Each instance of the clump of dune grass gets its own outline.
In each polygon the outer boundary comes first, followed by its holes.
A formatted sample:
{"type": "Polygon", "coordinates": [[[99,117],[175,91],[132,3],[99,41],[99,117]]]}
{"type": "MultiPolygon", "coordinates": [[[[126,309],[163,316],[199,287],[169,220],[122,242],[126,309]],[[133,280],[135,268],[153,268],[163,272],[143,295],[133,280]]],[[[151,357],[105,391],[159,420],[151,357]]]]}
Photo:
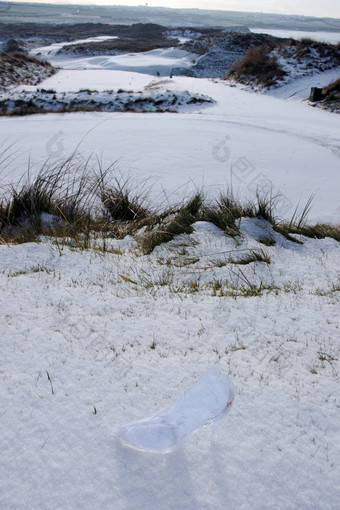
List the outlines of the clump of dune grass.
{"type": "Polygon", "coordinates": [[[99,193],[104,211],[109,220],[114,220],[124,222],[130,222],[142,220],[151,216],[151,211],[147,204],[147,200],[150,189],[147,181],[135,183],[131,177],[125,177],[121,174],[118,176],[114,176],[112,183],[108,184],[103,177],[100,178],[99,187],[99,193]]]}
{"type": "Polygon", "coordinates": [[[340,241],[340,225],[319,224],[313,225],[309,225],[307,224],[299,226],[288,223],[282,223],[275,227],[276,231],[284,235],[289,239],[297,242],[297,240],[291,237],[291,234],[296,234],[311,238],[318,239],[331,238],[337,241],[340,241]]]}
{"type": "Polygon", "coordinates": [[[271,264],[271,259],[268,253],[262,248],[260,249],[256,249],[248,250],[244,249],[236,250],[238,249],[232,250],[234,254],[240,253],[239,258],[227,257],[211,259],[211,264],[215,267],[221,268],[226,266],[230,264],[237,265],[246,265],[251,263],[262,262],[267,264],[271,264]]]}
{"type": "Polygon", "coordinates": [[[239,265],[247,265],[254,262],[262,262],[267,264],[271,264],[271,260],[269,255],[268,254],[264,249],[260,249],[258,250],[254,249],[237,259],[231,258],[229,258],[228,262],[232,264],[239,265]]]}
{"type": "Polygon", "coordinates": [[[262,192],[257,188],[255,195],[255,199],[254,199],[246,204],[243,209],[243,216],[258,218],[266,220],[274,225],[277,221],[277,204],[279,200],[280,196],[278,195],[273,195],[271,190],[267,192],[262,192]]]}
{"type": "Polygon", "coordinates": [[[141,248],[144,253],[151,253],[156,246],[171,241],[176,235],[185,234],[189,234],[193,232],[192,224],[200,219],[204,200],[203,194],[198,192],[185,204],[177,209],[169,210],[166,214],[155,216],[152,223],[147,228],[140,239],[139,242],[141,248]]]}
{"type": "MultiPolygon", "coordinates": [[[[231,188],[221,194],[214,200],[208,200],[202,191],[196,192],[190,199],[183,203],[165,210],[154,210],[150,207],[148,198],[151,187],[148,181],[136,181],[115,171],[114,164],[103,170],[99,162],[91,158],[84,160],[74,153],[67,159],[54,162],[47,161],[35,176],[29,170],[18,183],[0,187],[0,242],[21,242],[34,241],[40,234],[77,240],[77,245],[87,248],[91,244],[89,240],[95,235],[102,240],[108,238],[122,238],[128,235],[135,235],[140,249],[146,254],[151,253],[155,247],[173,240],[177,235],[193,233],[193,223],[200,221],[207,221],[213,223],[224,231],[226,235],[234,237],[241,236],[240,221],[242,217],[260,218],[271,223],[273,229],[292,241],[302,243],[303,239],[293,237],[294,234],[320,239],[328,236],[340,242],[340,226],[318,224],[311,226],[307,221],[313,199],[312,195],[301,211],[295,210],[290,221],[282,221],[278,218],[277,209],[279,197],[257,191],[254,200],[243,203],[235,197],[231,188]]],[[[227,263],[244,264],[254,262],[263,262],[270,263],[270,258],[264,252],[255,251],[237,260],[228,260],[227,263]]],[[[2,160],[6,165],[8,153],[0,153],[0,172],[2,160]]]]}
{"type": "Polygon", "coordinates": [[[268,221],[275,225],[276,221],[276,207],[279,196],[274,196],[270,193],[262,193],[257,189],[255,199],[244,204],[235,198],[232,188],[228,188],[226,192],[222,193],[214,202],[204,207],[203,219],[213,223],[224,231],[228,235],[234,237],[240,235],[239,223],[242,217],[260,218],[268,221]]]}
{"type": "Polygon", "coordinates": [[[336,113],[340,113],[340,78],[339,78],[328,85],[322,89],[322,95],[323,99],[319,104],[320,107],[336,113]]]}
{"type": "Polygon", "coordinates": [[[266,88],[274,86],[288,75],[289,71],[285,70],[281,62],[282,57],[288,61],[295,61],[299,64],[302,64],[308,68],[322,70],[334,68],[340,65],[340,59],[339,46],[312,40],[309,38],[298,40],[289,39],[278,41],[274,44],[273,42],[258,46],[249,49],[245,55],[231,66],[225,78],[228,79],[233,79],[242,84],[266,88]]]}
{"type": "Polygon", "coordinates": [[[269,45],[250,48],[243,57],[232,65],[226,77],[227,79],[232,78],[241,83],[246,84],[250,83],[255,85],[267,87],[274,85],[286,75],[286,73],[279,64],[277,57],[271,54],[273,46],[269,45]]]}
{"type": "Polygon", "coordinates": [[[334,93],[339,93],[340,91],[340,78],[332,82],[328,85],[322,89],[323,94],[326,95],[334,93]]]}
{"type": "Polygon", "coordinates": [[[239,201],[235,199],[231,187],[225,193],[221,194],[213,204],[205,207],[204,212],[204,219],[213,223],[220,228],[227,234],[233,237],[238,236],[240,231],[236,221],[244,215],[244,211],[243,207],[239,201]]]}
{"type": "Polygon", "coordinates": [[[12,239],[22,238],[25,231],[30,238],[43,233],[56,233],[62,229],[70,231],[79,232],[84,229],[89,229],[89,221],[94,218],[93,206],[97,195],[98,181],[95,177],[91,161],[79,160],[74,154],[69,158],[55,163],[47,162],[34,177],[29,169],[17,184],[8,185],[1,203],[0,214],[1,230],[12,239]]]}

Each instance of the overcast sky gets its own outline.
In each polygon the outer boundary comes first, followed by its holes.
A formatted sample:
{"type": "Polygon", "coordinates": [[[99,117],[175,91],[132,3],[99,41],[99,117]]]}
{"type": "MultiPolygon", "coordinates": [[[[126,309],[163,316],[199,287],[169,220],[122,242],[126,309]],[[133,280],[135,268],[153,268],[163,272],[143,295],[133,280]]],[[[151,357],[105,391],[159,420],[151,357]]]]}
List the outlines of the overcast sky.
{"type": "MultiPolygon", "coordinates": [[[[209,9],[234,10],[255,12],[259,11],[263,12],[289,14],[299,14],[308,16],[327,17],[340,17],[340,0],[213,0],[209,1],[201,0],[148,0],[148,6],[155,6],[160,5],[170,7],[178,7],[209,9]]],[[[146,3],[131,0],[123,1],[117,3],[128,5],[136,5],[146,3]]],[[[115,2],[108,1],[104,3],[111,4],[115,2]]]]}
{"type": "MultiPolygon", "coordinates": [[[[118,1],[108,0],[41,0],[45,3],[94,4],[105,5],[129,5],[131,6],[148,4],[150,6],[160,6],[178,8],[189,8],[212,9],[260,12],[291,14],[298,14],[307,16],[328,17],[333,17],[340,18],[340,0],[212,0],[208,1],[202,0],[125,0],[118,1]]],[[[34,2],[38,0],[30,0],[34,2]]]]}
{"type": "MultiPolygon", "coordinates": [[[[213,0],[209,1],[199,0],[186,0],[182,1],[172,0],[164,0],[164,5],[176,7],[192,7],[228,10],[256,11],[289,14],[296,14],[327,17],[327,16],[336,17],[340,17],[340,0],[254,0],[213,0]]],[[[155,5],[160,4],[160,1],[149,0],[149,5],[155,5]]]]}

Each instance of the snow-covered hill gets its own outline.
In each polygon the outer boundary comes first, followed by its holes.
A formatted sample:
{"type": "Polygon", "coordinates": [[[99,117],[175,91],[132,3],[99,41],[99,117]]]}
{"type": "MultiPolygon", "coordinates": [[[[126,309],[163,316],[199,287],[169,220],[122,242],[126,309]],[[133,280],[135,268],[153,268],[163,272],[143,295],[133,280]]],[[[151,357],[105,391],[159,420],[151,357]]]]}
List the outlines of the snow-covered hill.
{"type": "Polygon", "coordinates": [[[183,49],[191,53],[194,53],[199,55],[195,64],[189,70],[178,68],[174,70],[174,74],[182,74],[197,77],[224,77],[230,67],[246,53],[250,48],[270,43],[277,39],[267,35],[237,32],[220,33],[204,35],[187,42],[183,45],[183,49]]]}
{"type": "Polygon", "coordinates": [[[21,84],[36,85],[48,77],[54,74],[55,70],[49,63],[40,61],[32,57],[22,54],[16,54],[0,53],[0,93],[5,91],[10,88],[21,84]]]}
{"type": "Polygon", "coordinates": [[[307,76],[311,77],[320,73],[334,69],[340,70],[340,55],[338,47],[335,45],[314,41],[310,39],[303,39],[299,41],[290,39],[280,44],[275,44],[271,43],[250,50],[237,62],[231,67],[226,77],[237,81],[257,89],[264,89],[281,87],[298,79],[307,76]]]}
{"type": "MultiPolygon", "coordinates": [[[[93,178],[115,162],[108,177],[126,176],[137,196],[141,183],[148,188],[151,208],[164,210],[201,189],[208,201],[232,188],[235,197],[255,202],[257,190],[276,200],[278,217],[287,219],[296,218],[313,194],[310,223],[332,223],[333,238],[317,239],[294,233],[289,240],[264,219],[242,215],[232,236],[208,220],[193,220],[186,232],[150,248],[150,235],[165,234],[174,214],[119,240],[112,224],[105,222],[90,230],[92,209],[68,230],[57,202],[58,222],[49,215],[36,218],[52,228],[37,235],[19,207],[16,225],[5,226],[17,203],[1,201],[0,264],[0,419],[0,508],[6,510],[47,509],[186,510],[336,510],[339,502],[339,312],[340,290],[339,195],[339,166],[340,146],[338,116],[309,107],[304,100],[313,84],[326,85],[335,79],[336,69],[304,77],[263,94],[254,94],[224,80],[181,77],[161,78],[140,72],[111,70],[107,58],[83,59],[83,70],[62,69],[39,85],[52,98],[97,94],[95,98],[123,94],[152,97],[211,97],[215,102],[182,109],[180,113],[93,112],[55,113],[0,118],[0,190],[11,194],[33,178],[41,167],[65,170],[70,179],[67,198],[77,198],[74,172],[85,169],[83,188],[92,194],[93,178]],[[199,429],[178,451],[164,455],[137,452],[123,445],[117,436],[121,426],[158,413],[194,384],[211,366],[223,369],[234,383],[236,396],[230,415],[216,427],[199,429]]],[[[37,94],[37,86],[19,86],[11,96],[37,94]]],[[[155,55],[149,55],[144,71],[155,65],[155,55]]],[[[25,194],[27,208],[32,206],[32,193],[25,194]]]]}
{"type": "MultiPolygon", "coordinates": [[[[177,202],[198,187],[204,186],[213,194],[226,188],[231,181],[236,192],[242,197],[253,197],[257,186],[271,189],[274,194],[281,193],[286,199],[280,214],[288,219],[297,204],[303,204],[316,192],[310,221],[339,223],[340,215],[337,189],[333,182],[337,180],[339,148],[337,116],[310,108],[303,100],[307,98],[315,79],[297,85],[306,92],[294,95],[295,89],[288,87],[278,99],[267,94],[252,94],[224,81],[179,77],[163,79],[137,73],[106,70],[68,70],[64,69],[44,82],[38,87],[66,94],[82,90],[85,83],[91,90],[106,91],[110,88],[116,94],[120,89],[158,96],[168,90],[179,97],[184,92],[207,95],[216,101],[207,107],[191,106],[191,113],[169,113],[87,113],[1,118],[0,125],[6,136],[6,143],[15,145],[20,137],[20,149],[8,163],[1,176],[3,182],[20,180],[29,158],[33,173],[51,155],[67,157],[84,138],[80,148],[84,158],[98,153],[105,166],[118,159],[121,170],[125,173],[151,178],[153,183],[152,199],[158,206],[164,199],[164,189],[170,202],[177,202]]],[[[326,85],[335,79],[333,71],[320,74],[326,85]]]]}

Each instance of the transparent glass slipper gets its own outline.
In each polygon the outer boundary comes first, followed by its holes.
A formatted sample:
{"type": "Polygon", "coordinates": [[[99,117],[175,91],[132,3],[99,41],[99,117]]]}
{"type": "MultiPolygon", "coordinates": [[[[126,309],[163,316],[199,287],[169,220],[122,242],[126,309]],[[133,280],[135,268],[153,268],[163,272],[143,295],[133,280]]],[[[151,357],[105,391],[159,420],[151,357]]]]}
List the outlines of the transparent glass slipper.
{"type": "Polygon", "coordinates": [[[124,426],[119,431],[119,436],[122,442],[129,446],[145,452],[166,453],[173,451],[181,444],[186,441],[193,432],[206,425],[214,423],[223,418],[230,409],[234,399],[234,391],[233,386],[227,375],[221,369],[215,368],[208,371],[195,386],[180,396],[172,405],[153,416],[124,426]]]}

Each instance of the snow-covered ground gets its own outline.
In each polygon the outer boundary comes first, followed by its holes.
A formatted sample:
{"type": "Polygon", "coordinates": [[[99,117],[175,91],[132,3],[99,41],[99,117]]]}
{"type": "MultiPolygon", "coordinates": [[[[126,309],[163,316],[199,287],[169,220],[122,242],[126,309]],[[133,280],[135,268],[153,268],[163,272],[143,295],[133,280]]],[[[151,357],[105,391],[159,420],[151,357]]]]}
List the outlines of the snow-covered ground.
{"type": "Polygon", "coordinates": [[[340,42],[340,32],[318,31],[307,31],[291,30],[269,29],[265,28],[261,29],[257,28],[250,28],[251,32],[256,33],[265,33],[276,37],[300,39],[306,38],[310,38],[317,41],[326,42],[333,44],[336,44],[340,42]]]}
{"type": "MultiPolygon", "coordinates": [[[[186,510],[260,509],[265,510],[337,510],[339,499],[339,350],[340,244],[333,239],[315,240],[299,237],[304,244],[296,244],[274,233],[276,245],[266,247],[257,240],[269,226],[259,220],[246,218],[241,221],[242,236],[232,239],[210,223],[196,222],[193,234],[182,236],[144,256],[133,237],[107,241],[104,254],[101,239],[94,240],[91,249],[83,250],[59,240],[40,238],[40,242],[17,245],[0,244],[0,309],[1,313],[0,356],[0,505],[3,510],[45,509],[186,510]],[[230,413],[217,429],[203,428],[190,437],[184,446],[166,455],[141,453],[122,445],[117,436],[120,426],[157,413],[194,385],[210,367],[219,366],[229,374],[237,394],[230,413]],[[257,262],[242,266],[242,259],[253,250],[268,257],[271,263],[257,262]]],[[[211,107],[177,114],[95,113],[52,114],[0,119],[1,148],[12,146],[0,176],[0,185],[20,179],[29,162],[33,174],[48,157],[52,161],[68,156],[77,147],[84,160],[93,153],[105,164],[118,160],[116,167],[138,179],[151,178],[154,187],[150,198],[156,203],[173,202],[204,185],[208,193],[217,194],[231,183],[238,197],[254,196],[257,188],[282,193],[280,207],[282,216],[290,217],[299,201],[302,207],[311,193],[317,191],[310,220],[339,223],[339,116],[308,107],[299,94],[286,90],[283,98],[251,93],[221,81],[179,77],[163,79],[132,72],[64,69],[38,86],[68,93],[86,88],[161,92],[165,90],[207,94],[216,101],[211,107]]]]}
{"type": "Polygon", "coordinates": [[[62,68],[71,69],[98,69],[119,70],[144,73],[154,75],[158,72],[162,76],[167,76],[171,74],[174,67],[189,68],[197,56],[180,49],[168,48],[166,49],[157,49],[147,52],[126,54],[111,56],[101,55],[92,57],[78,58],[73,58],[57,57],[51,60],[52,64],[62,68]]]}
{"type": "MultiPolygon", "coordinates": [[[[323,111],[317,111],[304,104],[299,96],[284,100],[245,91],[221,81],[180,77],[160,79],[138,73],[128,73],[100,70],[96,89],[101,90],[100,79],[105,89],[110,82],[113,90],[152,91],[159,93],[165,90],[203,93],[217,101],[213,106],[202,109],[199,105],[190,113],[171,114],[97,113],[54,114],[29,116],[21,118],[0,118],[1,129],[4,134],[2,146],[13,144],[15,155],[2,171],[1,178],[3,182],[20,179],[28,160],[36,170],[47,158],[67,157],[84,138],[79,149],[85,158],[94,152],[105,165],[118,160],[117,165],[123,173],[151,179],[154,183],[152,198],[159,203],[164,203],[164,189],[170,201],[174,202],[186,196],[196,187],[204,186],[214,194],[232,182],[235,192],[242,197],[253,196],[257,187],[272,190],[283,195],[281,215],[289,218],[298,202],[303,206],[312,193],[317,192],[310,217],[311,221],[339,222],[340,214],[337,188],[339,159],[338,117],[323,111]]],[[[98,71],[63,70],[41,84],[38,88],[72,91],[94,86],[98,71]]],[[[289,90],[285,99],[295,92],[289,90]]],[[[334,74],[327,76],[331,82],[334,74]]],[[[304,89],[309,88],[304,81],[304,89]]]]}
{"type": "Polygon", "coordinates": [[[38,55],[49,60],[55,66],[66,69],[86,69],[127,71],[144,73],[154,75],[158,72],[162,76],[170,75],[173,69],[177,67],[183,68],[187,68],[191,67],[197,56],[186,51],[176,48],[157,49],[146,52],[122,54],[120,55],[101,55],[90,57],[80,57],[58,56],[57,52],[63,46],[74,43],[59,43],[44,47],[36,48],[30,52],[34,56],[38,55]]]}
{"type": "Polygon", "coordinates": [[[107,255],[95,250],[81,251],[42,239],[41,243],[10,246],[0,245],[0,302],[2,319],[0,371],[1,433],[0,483],[1,507],[7,510],[42,508],[142,510],[146,508],[203,510],[213,508],[336,510],[339,499],[339,368],[337,360],[339,344],[339,242],[328,239],[318,241],[305,239],[304,246],[282,240],[275,246],[264,248],[272,262],[238,266],[227,261],[241,258],[251,249],[264,249],[248,232],[253,232],[252,219],[244,224],[244,240],[233,241],[211,224],[197,223],[194,232],[156,249],[154,255],[142,256],[132,239],[110,242],[107,255]],[[166,455],[141,453],[123,446],[116,436],[121,425],[152,415],[173,402],[181,393],[195,384],[208,368],[218,365],[230,375],[236,389],[235,405],[217,430],[203,429],[192,436],[181,449],[166,455]],[[264,287],[263,297],[240,297],[237,288],[248,287],[245,276],[252,285],[264,287]],[[226,282],[234,282],[233,291],[226,282]]]}
{"type": "Polygon", "coordinates": [[[144,89],[152,81],[152,77],[147,74],[133,72],[129,73],[125,71],[118,71],[112,72],[102,69],[71,70],[73,71],[63,69],[58,72],[56,80],[51,81],[46,81],[42,84],[38,88],[53,89],[57,92],[63,92],[78,91],[85,88],[101,91],[125,89],[138,92],[144,89]]]}
{"type": "Polygon", "coordinates": [[[321,73],[315,74],[312,76],[306,76],[294,79],[287,84],[274,88],[265,91],[265,94],[278,98],[284,99],[286,101],[294,101],[294,102],[306,100],[310,94],[311,86],[321,88],[325,87],[338,79],[340,75],[340,69],[334,69],[336,70],[331,70],[321,73]]]}
{"type": "Polygon", "coordinates": [[[54,43],[50,45],[41,47],[35,48],[30,51],[30,54],[34,56],[40,56],[45,58],[49,58],[55,57],[58,52],[62,47],[77,44],[85,44],[91,42],[97,42],[109,40],[119,38],[116,36],[99,36],[95,37],[77,40],[69,42],[64,42],[54,43]]]}

